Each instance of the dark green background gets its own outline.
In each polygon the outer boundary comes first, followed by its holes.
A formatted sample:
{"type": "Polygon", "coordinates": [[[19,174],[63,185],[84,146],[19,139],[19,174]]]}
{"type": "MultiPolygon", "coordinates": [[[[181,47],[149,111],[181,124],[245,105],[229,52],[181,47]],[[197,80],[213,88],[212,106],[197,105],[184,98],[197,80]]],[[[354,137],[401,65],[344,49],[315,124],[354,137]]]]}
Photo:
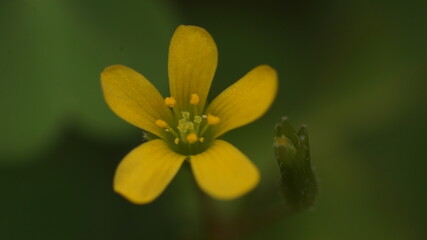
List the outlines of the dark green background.
{"type": "Polygon", "coordinates": [[[223,136],[244,152],[261,169],[262,181],[258,188],[248,195],[235,201],[223,202],[208,199],[215,209],[217,217],[225,226],[236,216],[249,211],[263,212],[273,202],[280,201],[280,177],[272,149],[275,123],[286,114],[296,126],[305,122],[309,129],[312,159],[319,179],[320,193],[314,209],[266,225],[241,237],[252,239],[423,239],[427,233],[425,226],[427,212],[425,139],[427,114],[425,90],[427,86],[427,1],[343,1],[339,0],[267,1],[105,1],[5,0],[0,2],[0,135],[0,239],[196,239],[205,237],[205,218],[190,172],[184,167],[165,192],[152,204],[141,206],[132,205],[112,191],[112,181],[115,169],[121,158],[141,142],[141,132],[118,118],[106,106],[100,89],[99,74],[108,65],[120,63],[140,71],[167,96],[167,51],[170,38],[178,24],[189,24],[203,27],[211,33],[218,45],[219,64],[210,95],[211,99],[258,64],[269,64],[279,72],[280,90],[275,103],[267,115],[254,123],[223,136]]]}

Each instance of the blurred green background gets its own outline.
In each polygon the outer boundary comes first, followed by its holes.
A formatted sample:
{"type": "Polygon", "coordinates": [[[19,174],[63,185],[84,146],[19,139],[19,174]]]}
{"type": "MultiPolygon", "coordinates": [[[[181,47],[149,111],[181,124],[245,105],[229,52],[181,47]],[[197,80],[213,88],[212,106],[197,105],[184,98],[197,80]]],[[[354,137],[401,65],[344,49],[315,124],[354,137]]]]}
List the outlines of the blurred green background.
{"type": "Polygon", "coordinates": [[[425,90],[427,86],[427,1],[354,1],[328,0],[282,1],[276,0],[254,1],[172,1],[141,0],[137,1],[92,1],[18,0],[0,2],[0,107],[1,111],[0,126],[0,239],[202,239],[212,237],[204,207],[207,201],[214,209],[216,221],[225,229],[233,230],[233,221],[248,212],[265,213],[272,204],[282,201],[279,190],[280,174],[273,153],[274,124],[285,114],[297,128],[300,123],[308,124],[312,159],[319,180],[320,190],[316,206],[311,210],[282,218],[232,237],[248,239],[423,239],[426,235],[427,209],[425,139],[427,114],[425,90]],[[257,189],[243,198],[228,202],[220,202],[208,198],[201,201],[188,169],[183,168],[164,193],[152,205],[134,206],[112,191],[112,181],[115,168],[123,156],[141,142],[141,131],[118,118],[106,106],[100,89],[99,74],[108,65],[120,63],[131,67],[142,73],[167,96],[167,49],[174,30],[180,23],[204,27],[212,34],[219,48],[219,64],[210,95],[210,99],[258,64],[269,64],[279,72],[280,90],[274,106],[263,118],[252,124],[229,133],[224,137],[244,152],[260,168],[262,180],[257,189]]]}

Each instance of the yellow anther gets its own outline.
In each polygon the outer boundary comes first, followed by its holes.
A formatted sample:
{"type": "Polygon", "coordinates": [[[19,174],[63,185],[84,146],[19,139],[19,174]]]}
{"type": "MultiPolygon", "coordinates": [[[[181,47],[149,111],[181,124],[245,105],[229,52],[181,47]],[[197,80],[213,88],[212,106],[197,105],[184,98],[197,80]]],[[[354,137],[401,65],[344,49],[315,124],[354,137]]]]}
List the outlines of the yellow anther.
{"type": "Polygon", "coordinates": [[[163,128],[167,128],[168,126],[168,124],[164,121],[160,119],[159,119],[155,121],[155,123],[158,127],[163,128]]]}
{"type": "Polygon", "coordinates": [[[204,142],[204,138],[202,136],[201,138],[200,136],[199,141],[203,143],[204,142]]]}
{"type": "Polygon", "coordinates": [[[176,103],[176,101],[174,97],[166,97],[164,101],[165,102],[165,106],[166,105],[169,107],[174,107],[176,103]]]}
{"type": "Polygon", "coordinates": [[[194,143],[198,140],[198,136],[194,133],[189,133],[191,134],[188,134],[186,138],[189,144],[190,142],[190,144],[194,143]]]}
{"type": "Polygon", "coordinates": [[[198,95],[194,93],[192,94],[191,95],[190,100],[190,104],[193,105],[197,105],[199,103],[200,99],[198,95]]]}
{"type": "Polygon", "coordinates": [[[210,125],[217,125],[219,123],[220,119],[219,117],[209,114],[207,116],[207,123],[210,125]]]}
{"type": "Polygon", "coordinates": [[[174,141],[175,144],[178,144],[179,142],[179,138],[175,138],[174,141]]]}

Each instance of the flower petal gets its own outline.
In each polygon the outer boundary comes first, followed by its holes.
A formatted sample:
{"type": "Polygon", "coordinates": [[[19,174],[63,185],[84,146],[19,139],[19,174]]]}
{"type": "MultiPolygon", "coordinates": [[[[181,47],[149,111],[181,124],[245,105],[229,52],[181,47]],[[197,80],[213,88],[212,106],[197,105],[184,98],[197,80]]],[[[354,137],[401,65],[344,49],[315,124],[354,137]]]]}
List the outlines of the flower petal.
{"type": "Polygon", "coordinates": [[[130,123],[140,128],[155,134],[160,137],[165,138],[165,131],[154,124],[157,119],[162,119],[166,121],[170,120],[172,116],[171,112],[164,103],[161,95],[158,91],[145,77],[134,70],[128,67],[120,65],[114,65],[106,68],[101,74],[101,81],[105,99],[110,108],[120,117],[130,123]]]}
{"type": "Polygon", "coordinates": [[[276,95],[278,87],[278,83],[276,71],[268,65],[261,65],[252,70],[235,83],[226,89],[212,101],[206,112],[220,118],[218,125],[211,127],[215,138],[216,138],[230,130],[247,124],[262,116],[268,109],[272,103],[276,95]]]}
{"type": "Polygon", "coordinates": [[[200,113],[203,109],[217,65],[217,60],[218,56],[216,44],[208,32],[202,28],[194,26],[187,26],[181,25],[176,30],[171,40],[169,51],[168,67],[170,91],[171,96],[175,97],[177,101],[176,106],[179,110],[189,110],[184,108],[188,106],[191,94],[196,93],[200,99],[198,106],[200,113]]]}
{"type": "Polygon", "coordinates": [[[167,143],[160,139],[156,139],[147,142],[139,146],[133,150],[122,160],[117,169],[114,180],[114,190],[118,193],[122,195],[130,201],[139,204],[144,204],[152,201],[161,194],[176,174],[183,162],[188,157],[186,156],[177,154],[168,147],[167,143]]]}
{"type": "Polygon", "coordinates": [[[213,197],[224,200],[236,198],[246,193],[254,188],[259,183],[259,173],[257,169],[251,161],[235,147],[227,142],[222,140],[215,140],[210,148],[199,154],[190,156],[191,166],[197,182],[200,187],[207,193],[213,197]]]}

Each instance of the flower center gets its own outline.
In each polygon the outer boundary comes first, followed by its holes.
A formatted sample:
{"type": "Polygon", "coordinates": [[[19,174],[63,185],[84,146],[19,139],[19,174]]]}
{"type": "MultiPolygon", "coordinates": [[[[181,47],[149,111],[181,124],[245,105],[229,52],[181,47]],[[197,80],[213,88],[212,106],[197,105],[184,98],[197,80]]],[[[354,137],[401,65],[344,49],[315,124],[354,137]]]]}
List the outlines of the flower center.
{"type": "Polygon", "coordinates": [[[169,143],[177,152],[187,155],[196,154],[205,150],[213,139],[209,130],[210,126],[216,125],[220,122],[220,118],[211,114],[204,114],[200,115],[198,112],[198,106],[200,99],[196,93],[191,94],[187,111],[180,111],[175,108],[176,100],[172,97],[165,98],[165,103],[174,113],[174,118],[172,123],[168,123],[162,119],[158,119],[154,122],[158,127],[162,128],[168,133],[169,143]]]}

